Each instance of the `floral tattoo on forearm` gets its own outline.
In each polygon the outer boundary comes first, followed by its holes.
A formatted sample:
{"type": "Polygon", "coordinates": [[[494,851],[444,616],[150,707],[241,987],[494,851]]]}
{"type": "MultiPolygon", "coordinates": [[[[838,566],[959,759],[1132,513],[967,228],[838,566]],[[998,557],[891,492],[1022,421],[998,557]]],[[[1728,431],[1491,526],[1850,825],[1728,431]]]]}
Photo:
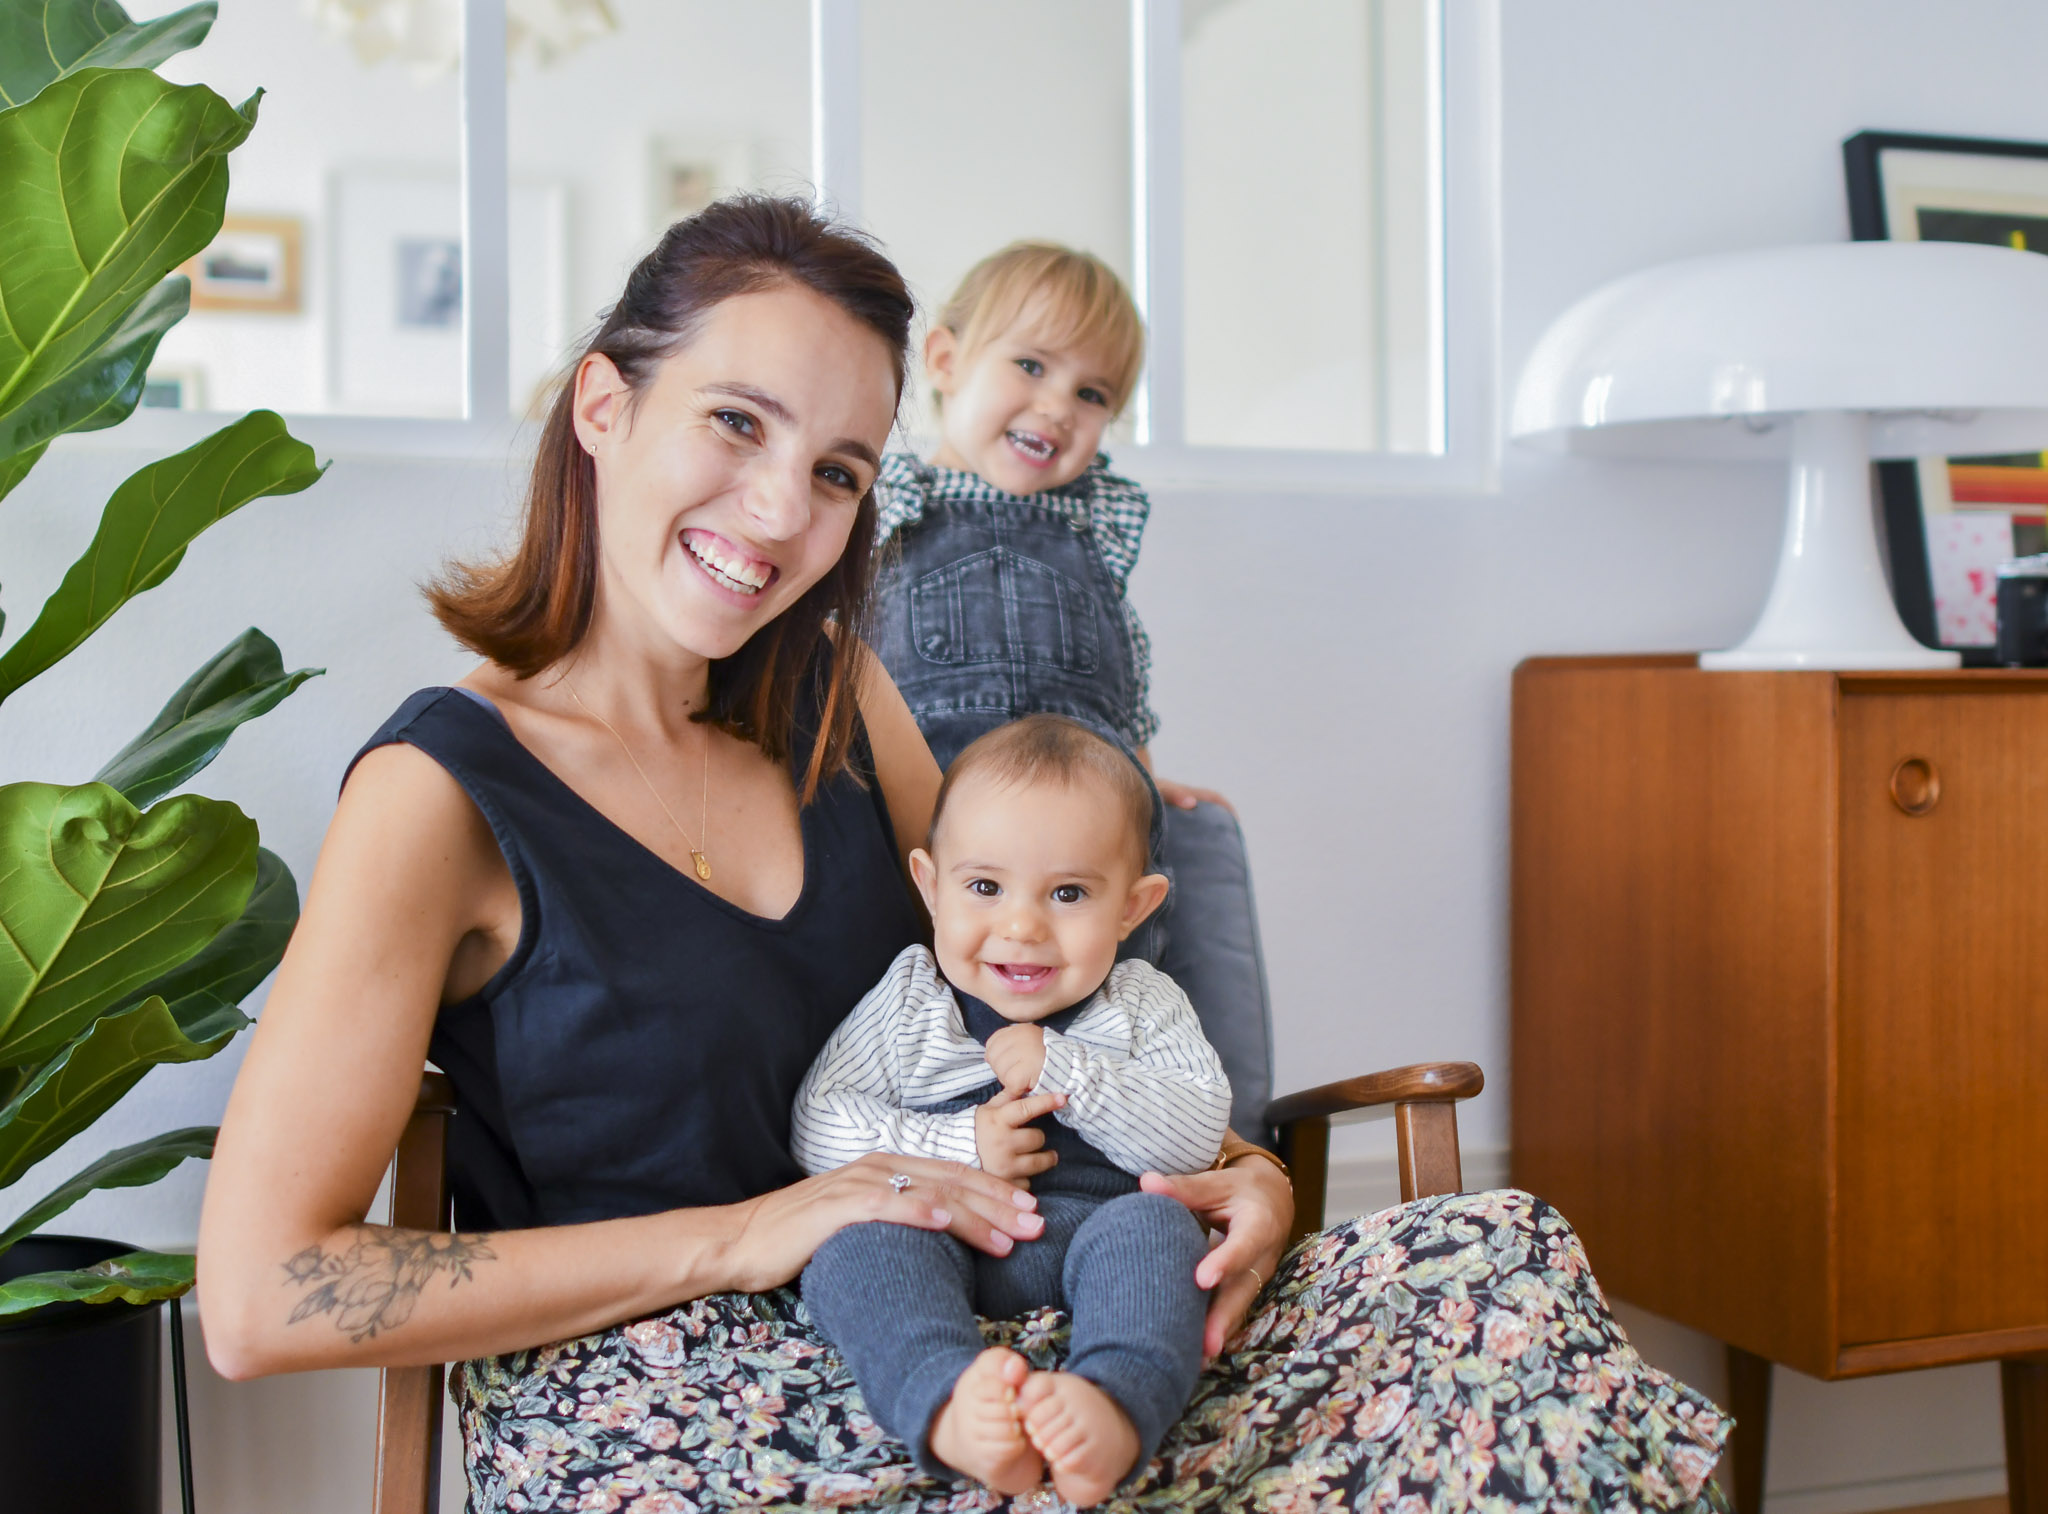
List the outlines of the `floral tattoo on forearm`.
{"type": "Polygon", "coordinates": [[[495,1259],[495,1254],[483,1235],[424,1232],[362,1225],[355,1227],[355,1241],[345,1249],[331,1252],[316,1243],[283,1263],[288,1285],[312,1288],[291,1311],[288,1325],[316,1315],[334,1315],[336,1328],[357,1344],[404,1324],[430,1280],[447,1273],[450,1288],[472,1278],[473,1263],[495,1259]]]}

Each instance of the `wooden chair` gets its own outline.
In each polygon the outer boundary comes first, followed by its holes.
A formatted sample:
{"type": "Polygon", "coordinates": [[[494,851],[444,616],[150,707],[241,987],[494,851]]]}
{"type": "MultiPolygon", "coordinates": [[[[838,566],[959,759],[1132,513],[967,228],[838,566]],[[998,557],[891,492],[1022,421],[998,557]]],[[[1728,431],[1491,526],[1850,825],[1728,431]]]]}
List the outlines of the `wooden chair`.
{"type": "MultiPolygon", "coordinates": [[[[1281,1152],[1293,1174],[1296,1211],[1293,1241],[1323,1227],[1330,1126],[1342,1116],[1393,1106],[1402,1201],[1463,1190],[1455,1102],[1478,1095],[1485,1083],[1481,1069],[1472,1063],[1424,1063],[1336,1082],[1284,1097],[1267,1105],[1266,1120],[1279,1131],[1281,1152]]],[[[437,1514],[444,1368],[436,1366],[384,1369],[380,1397],[373,1514],[437,1514]]],[[[451,1217],[445,1166],[446,1125],[454,1110],[452,1087],[442,1073],[426,1072],[413,1114],[397,1148],[392,1188],[391,1223],[421,1231],[450,1228],[451,1217]]]]}

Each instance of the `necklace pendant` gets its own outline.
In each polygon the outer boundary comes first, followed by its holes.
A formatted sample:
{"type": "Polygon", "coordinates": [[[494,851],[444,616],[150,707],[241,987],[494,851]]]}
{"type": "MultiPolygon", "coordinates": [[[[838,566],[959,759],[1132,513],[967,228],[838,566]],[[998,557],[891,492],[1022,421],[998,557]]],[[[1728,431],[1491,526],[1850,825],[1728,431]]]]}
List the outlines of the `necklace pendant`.
{"type": "Polygon", "coordinates": [[[708,882],[712,876],[712,870],[708,858],[701,850],[692,849],[690,854],[693,860],[696,873],[700,880],[708,882]]]}

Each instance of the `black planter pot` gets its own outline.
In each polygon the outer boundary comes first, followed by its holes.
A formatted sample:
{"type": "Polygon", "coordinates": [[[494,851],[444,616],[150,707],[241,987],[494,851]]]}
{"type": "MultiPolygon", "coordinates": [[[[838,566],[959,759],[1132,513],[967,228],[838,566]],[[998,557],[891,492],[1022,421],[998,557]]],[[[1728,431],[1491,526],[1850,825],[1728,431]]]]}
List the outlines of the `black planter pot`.
{"type": "MultiPolygon", "coordinates": [[[[160,1305],[57,1303],[0,1322],[0,1503],[22,1514],[161,1514],[162,1435],[160,1305]]],[[[135,1248],[121,1243],[89,1238],[39,1235],[24,1239],[0,1257],[0,1282],[33,1273],[87,1267],[135,1248]]]]}

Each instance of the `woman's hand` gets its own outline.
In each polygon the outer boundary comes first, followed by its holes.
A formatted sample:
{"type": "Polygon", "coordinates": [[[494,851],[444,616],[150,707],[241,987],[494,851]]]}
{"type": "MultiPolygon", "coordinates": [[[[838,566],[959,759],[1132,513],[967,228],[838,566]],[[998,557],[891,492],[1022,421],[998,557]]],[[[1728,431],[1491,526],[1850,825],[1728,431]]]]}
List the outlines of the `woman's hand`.
{"type": "Polygon", "coordinates": [[[1035,1239],[1044,1228],[1032,1196],[1012,1182],[958,1162],[875,1152],[838,1168],[742,1204],[743,1220],[732,1240],[729,1266],[733,1288],[755,1293],[792,1282],[824,1241],[849,1224],[882,1220],[929,1230],[945,1230],[974,1248],[995,1256],[1007,1255],[1017,1240],[1035,1239]],[[898,1173],[912,1179],[900,1192],[890,1181],[898,1173]]]}
{"type": "Polygon", "coordinates": [[[1184,1204],[1210,1228],[1224,1230],[1224,1238],[1196,1267],[1196,1282],[1212,1291],[1204,1338],[1205,1359],[1213,1360],[1236,1333],[1263,1283],[1273,1278],[1293,1222],[1293,1195],[1287,1179],[1272,1162],[1254,1157],[1220,1170],[1184,1175],[1142,1174],[1142,1190],[1167,1196],[1184,1204]]]}
{"type": "Polygon", "coordinates": [[[1163,802],[1169,806],[1184,810],[1191,810],[1200,802],[1211,802],[1235,814],[1234,806],[1221,794],[1213,790],[1188,785],[1158,777],[1148,746],[1141,745],[1136,750],[1140,763],[1152,777],[1163,802]]]}
{"type": "Polygon", "coordinates": [[[1235,808],[1226,797],[1214,790],[1192,786],[1161,778],[1154,781],[1163,801],[1168,805],[1183,810],[1192,810],[1200,802],[1213,803],[1235,814],[1235,808]]]}

